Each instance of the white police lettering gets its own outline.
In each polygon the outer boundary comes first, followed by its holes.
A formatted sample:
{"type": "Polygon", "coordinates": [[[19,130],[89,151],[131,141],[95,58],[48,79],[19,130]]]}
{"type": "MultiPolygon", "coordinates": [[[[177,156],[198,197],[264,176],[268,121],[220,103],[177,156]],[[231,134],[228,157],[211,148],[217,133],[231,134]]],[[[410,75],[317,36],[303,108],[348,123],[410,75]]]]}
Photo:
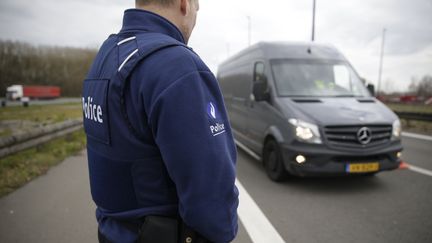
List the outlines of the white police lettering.
{"type": "Polygon", "coordinates": [[[82,97],[83,108],[84,116],[85,118],[95,122],[102,123],[103,123],[102,115],[103,115],[102,107],[100,105],[94,104],[93,103],[93,97],[88,96],[86,101],[85,97],[82,97]]]}
{"type": "Polygon", "coordinates": [[[209,126],[212,135],[215,136],[225,133],[225,127],[224,123],[222,123],[215,121],[218,116],[215,114],[217,114],[217,110],[215,106],[212,102],[209,102],[207,106],[207,113],[212,120],[214,120],[214,124],[209,126]]]}
{"type": "Polygon", "coordinates": [[[213,136],[216,136],[225,132],[225,129],[224,124],[217,123],[213,126],[214,125],[210,126],[211,133],[212,131],[213,136]]]}

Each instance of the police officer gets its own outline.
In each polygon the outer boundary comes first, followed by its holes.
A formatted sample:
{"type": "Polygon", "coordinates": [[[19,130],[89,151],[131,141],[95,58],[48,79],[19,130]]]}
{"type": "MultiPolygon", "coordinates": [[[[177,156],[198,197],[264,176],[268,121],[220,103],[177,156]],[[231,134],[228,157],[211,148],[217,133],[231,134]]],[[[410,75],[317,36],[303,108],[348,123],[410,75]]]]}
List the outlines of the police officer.
{"type": "Polygon", "coordinates": [[[82,99],[92,197],[97,206],[96,212],[100,242],[151,242],[155,243],[184,242],[231,242],[237,233],[237,219],[238,191],[234,184],[235,176],[236,148],[220,90],[214,76],[196,53],[186,45],[194,27],[199,6],[198,0],[136,0],[136,9],[125,10],[122,28],[118,34],[111,35],[102,45],[83,85],[82,99]]]}

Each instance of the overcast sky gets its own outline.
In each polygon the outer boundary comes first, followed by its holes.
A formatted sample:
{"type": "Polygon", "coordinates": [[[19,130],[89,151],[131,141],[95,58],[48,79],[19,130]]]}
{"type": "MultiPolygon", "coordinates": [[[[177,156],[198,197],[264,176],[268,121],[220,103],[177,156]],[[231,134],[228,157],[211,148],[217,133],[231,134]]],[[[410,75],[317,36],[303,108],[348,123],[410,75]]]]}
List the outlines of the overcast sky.
{"type": "MultiPolygon", "coordinates": [[[[377,82],[380,48],[383,28],[387,28],[382,88],[390,90],[402,90],[408,86],[413,76],[420,78],[424,75],[432,73],[432,0],[317,0],[316,41],[335,45],[350,61],[361,76],[373,82],[377,82]]],[[[200,0],[201,7],[196,28],[189,43],[214,72],[218,64],[229,56],[248,46],[248,15],[252,20],[252,43],[263,41],[309,41],[311,37],[312,9],[312,0],[200,0]]],[[[134,7],[134,0],[0,0],[0,39],[17,40],[39,45],[47,45],[89,47],[98,47],[109,34],[117,32],[121,26],[123,10],[134,7]]]]}

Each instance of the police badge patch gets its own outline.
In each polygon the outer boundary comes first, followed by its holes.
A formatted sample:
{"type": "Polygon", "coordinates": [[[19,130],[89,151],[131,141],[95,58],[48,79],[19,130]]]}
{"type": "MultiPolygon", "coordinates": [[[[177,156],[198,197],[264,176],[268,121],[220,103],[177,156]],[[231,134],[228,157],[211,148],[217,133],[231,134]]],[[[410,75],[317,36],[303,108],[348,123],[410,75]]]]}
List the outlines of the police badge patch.
{"type": "MultiPolygon", "coordinates": [[[[221,134],[225,133],[225,124],[222,122],[218,122],[220,121],[216,122],[209,127],[211,132],[212,136],[217,136],[221,134]]],[[[215,105],[211,102],[209,102],[207,106],[207,112],[208,116],[214,120],[215,120],[220,117],[217,111],[217,109],[215,105]]]]}

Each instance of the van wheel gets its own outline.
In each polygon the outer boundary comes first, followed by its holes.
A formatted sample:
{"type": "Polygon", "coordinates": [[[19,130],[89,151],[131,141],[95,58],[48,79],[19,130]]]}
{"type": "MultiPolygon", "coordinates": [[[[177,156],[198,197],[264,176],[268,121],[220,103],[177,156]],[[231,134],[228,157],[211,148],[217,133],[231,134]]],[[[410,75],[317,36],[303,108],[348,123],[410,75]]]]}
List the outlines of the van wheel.
{"type": "Polygon", "coordinates": [[[278,144],[273,140],[269,140],[265,145],[264,154],[264,166],[267,174],[270,179],[274,181],[278,182],[282,181],[287,178],[288,174],[284,167],[283,161],[280,149],[278,144]]]}

